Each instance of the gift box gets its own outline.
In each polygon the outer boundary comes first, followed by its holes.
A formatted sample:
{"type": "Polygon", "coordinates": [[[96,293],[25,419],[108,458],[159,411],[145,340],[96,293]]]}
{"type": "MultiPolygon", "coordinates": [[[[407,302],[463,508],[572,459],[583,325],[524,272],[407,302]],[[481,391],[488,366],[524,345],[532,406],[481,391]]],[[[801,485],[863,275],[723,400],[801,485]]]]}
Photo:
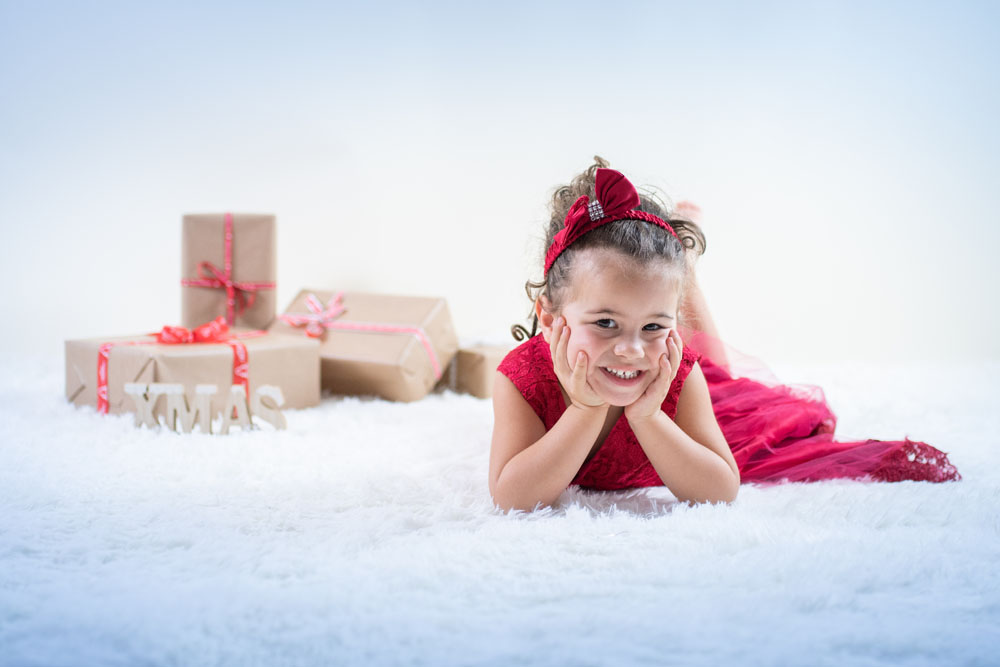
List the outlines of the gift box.
{"type": "Polygon", "coordinates": [[[276,271],[275,220],[274,215],[221,213],[211,214],[184,215],[182,226],[182,324],[186,327],[194,327],[223,315],[228,326],[264,329],[274,320],[276,312],[275,280],[276,271]]]}
{"type": "Polygon", "coordinates": [[[512,348],[508,346],[480,344],[459,348],[444,377],[440,386],[461,393],[470,394],[479,398],[490,398],[492,394],[496,369],[512,348]]]}
{"type": "MultiPolygon", "coordinates": [[[[284,398],[284,408],[303,408],[318,405],[320,396],[319,373],[319,345],[317,341],[299,336],[283,336],[262,331],[235,331],[214,342],[189,342],[161,343],[162,334],[70,340],[65,343],[66,365],[66,396],[74,404],[95,406],[99,412],[116,414],[135,410],[133,400],[125,394],[125,383],[173,383],[183,385],[186,396],[194,397],[197,385],[217,385],[218,392],[211,401],[213,415],[221,411],[232,385],[242,385],[249,396],[264,384],[280,388],[284,398]]],[[[154,415],[165,415],[165,401],[160,399],[154,407],[154,415]]]]}
{"type": "Polygon", "coordinates": [[[354,395],[373,395],[396,401],[414,401],[426,396],[433,388],[454,356],[458,346],[447,302],[441,298],[400,296],[379,294],[314,290],[302,290],[269,330],[273,332],[316,338],[321,341],[320,360],[323,389],[337,394],[354,395]]]}

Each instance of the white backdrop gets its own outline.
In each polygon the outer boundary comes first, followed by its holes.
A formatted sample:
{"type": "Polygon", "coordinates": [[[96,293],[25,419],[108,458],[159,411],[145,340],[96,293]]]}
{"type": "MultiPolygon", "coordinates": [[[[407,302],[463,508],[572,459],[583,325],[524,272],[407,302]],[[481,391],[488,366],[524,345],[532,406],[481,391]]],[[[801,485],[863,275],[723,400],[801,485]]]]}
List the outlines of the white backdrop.
{"type": "Polygon", "coordinates": [[[550,191],[601,154],[638,183],[652,184],[703,206],[709,249],[701,265],[702,281],[727,341],[770,362],[1000,358],[1000,318],[995,302],[1000,273],[993,255],[998,243],[999,51],[994,38],[1000,5],[989,3],[767,4],[610,3],[425,3],[284,3],[281,7],[238,3],[0,3],[0,212],[4,306],[3,355],[59,354],[65,338],[144,332],[179,321],[180,216],[186,212],[274,212],[278,217],[278,298],[283,306],[303,285],[446,296],[462,339],[508,340],[507,328],[529,309],[521,285],[538,274],[537,244],[550,191]]]}

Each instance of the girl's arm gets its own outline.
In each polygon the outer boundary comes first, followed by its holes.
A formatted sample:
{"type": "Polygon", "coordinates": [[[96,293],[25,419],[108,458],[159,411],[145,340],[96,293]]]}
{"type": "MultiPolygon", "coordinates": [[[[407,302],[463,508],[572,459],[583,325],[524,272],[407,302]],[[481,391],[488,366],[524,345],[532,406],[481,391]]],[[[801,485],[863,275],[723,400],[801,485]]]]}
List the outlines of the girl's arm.
{"type": "Polygon", "coordinates": [[[495,504],[506,510],[514,509],[531,510],[539,504],[551,505],[570,484],[582,465],[603,427],[608,410],[608,404],[590,407],[571,403],[552,429],[547,432],[542,422],[511,381],[497,372],[493,393],[494,425],[490,456],[489,489],[495,504]]]}
{"type": "Polygon", "coordinates": [[[740,482],[739,470],[723,434],[715,418],[706,380],[699,364],[695,363],[681,389],[675,418],[672,420],[660,409],[647,416],[629,416],[630,425],[644,451],[663,482],[679,500],[693,502],[730,502],[736,498],[740,482]]]}

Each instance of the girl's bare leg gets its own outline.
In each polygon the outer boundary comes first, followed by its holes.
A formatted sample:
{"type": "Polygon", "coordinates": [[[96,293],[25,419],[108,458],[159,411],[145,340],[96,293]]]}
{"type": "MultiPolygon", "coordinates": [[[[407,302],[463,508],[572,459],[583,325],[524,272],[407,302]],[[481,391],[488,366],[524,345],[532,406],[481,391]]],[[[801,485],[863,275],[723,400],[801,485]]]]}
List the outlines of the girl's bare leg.
{"type": "Polygon", "coordinates": [[[719,332],[710,312],[705,296],[697,282],[696,276],[692,273],[689,277],[685,285],[680,309],[683,322],[689,327],[705,333],[717,339],[719,338],[719,332]]]}
{"type": "MultiPolygon", "coordinates": [[[[712,316],[705,296],[698,283],[695,264],[697,256],[691,253],[688,277],[685,286],[680,307],[680,314],[684,325],[708,335],[699,342],[699,350],[718,364],[724,365],[728,362],[718,329],[712,316]]],[[[697,206],[689,202],[679,202],[673,214],[700,224],[701,211],[697,206]]]]}

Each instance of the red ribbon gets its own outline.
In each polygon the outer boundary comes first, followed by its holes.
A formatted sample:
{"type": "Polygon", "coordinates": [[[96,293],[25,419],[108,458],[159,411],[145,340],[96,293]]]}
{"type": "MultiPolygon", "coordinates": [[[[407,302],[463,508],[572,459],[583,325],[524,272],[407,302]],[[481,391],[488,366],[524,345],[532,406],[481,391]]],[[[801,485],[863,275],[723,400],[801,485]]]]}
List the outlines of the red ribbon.
{"type": "Polygon", "coordinates": [[[305,332],[309,337],[320,338],[329,329],[375,333],[407,334],[415,336],[427,353],[436,379],[440,379],[442,372],[436,353],[425,331],[420,327],[348,321],[338,321],[337,319],[345,310],[342,304],[343,292],[337,292],[325,307],[316,295],[308,294],[306,301],[306,306],[310,313],[286,313],[278,316],[281,320],[292,326],[305,326],[305,332]]]}
{"type": "Polygon", "coordinates": [[[233,228],[233,218],[231,213],[225,213],[224,234],[224,270],[220,270],[216,265],[207,261],[200,262],[197,269],[198,279],[181,279],[182,286],[225,289],[227,306],[225,320],[226,324],[235,324],[235,318],[253,305],[258,290],[275,288],[275,282],[236,282],[232,278],[233,228]]]}
{"type": "Polygon", "coordinates": [[[213,342],[226,342],[231,336],[224,318],[221,316],[196,328],[192,331],[180,326],[164,326],[157,336],[157,342],[165,344],[183,344],[213,342]]]}
{"type": "Polygon", "coordinates": [[[126,341],[102,344],[99,348],[97,376],[98,380],[97,393],[97,411],[101,414],[107,414],[109,410],[108,391],[108,369],[110,352],[113,347],[120,345],[182,344],[228,344],[233,350],[233,369],[232,384],[242,386],[249,399],[248,362],[248,354],[245,346],[239,339],[265,335],[267,331],[259,330],[235,334],[230,332],[224,318],[221,316],[192,330],[182,327],[164,326],[159,333],[153,334],[157,339],[149,341],[126,341]]]}
{"type": "Polygon", "coordinates": [[[315,294],[308,294],[305,303],[310,312],[304,314],[288,313],[279,315],[279,319],[293,326],[304,326],[306,335],[313,338],[321,338],[327,328],[331,327],[335,319],[341,315],[345,310],[342,304],[342,292],[337,292],[325,307],[315,294]]]}

